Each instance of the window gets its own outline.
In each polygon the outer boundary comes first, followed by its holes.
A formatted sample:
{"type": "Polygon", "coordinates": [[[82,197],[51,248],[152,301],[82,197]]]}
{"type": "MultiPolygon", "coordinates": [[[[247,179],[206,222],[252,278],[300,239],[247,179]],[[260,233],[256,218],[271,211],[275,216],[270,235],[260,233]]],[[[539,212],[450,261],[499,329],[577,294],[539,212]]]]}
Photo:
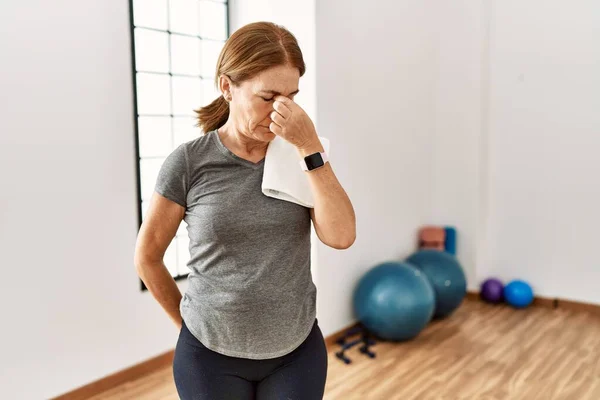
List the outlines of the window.
{"type": "MultiPolygon", "coordinates": [[[[131,35],[133,59],[135,138],[138,166],[138,186],[139,222],[141,226],[161,166],[168,154],[182,143],[196,138],[199,134],[193,110],[211,102],[219,95],[213,83],[217,58],[229,34],[227,1],[209,0],[130,0],[131,35]]],[[[176,236],[167,250],[164,261],[171,274],[176,280],[184,278],[188,275],[187,263],[189,258],[187,230],[183,221],[176,236]]],[[[147,289],[142,281],[142,290],[147,289]]]]}

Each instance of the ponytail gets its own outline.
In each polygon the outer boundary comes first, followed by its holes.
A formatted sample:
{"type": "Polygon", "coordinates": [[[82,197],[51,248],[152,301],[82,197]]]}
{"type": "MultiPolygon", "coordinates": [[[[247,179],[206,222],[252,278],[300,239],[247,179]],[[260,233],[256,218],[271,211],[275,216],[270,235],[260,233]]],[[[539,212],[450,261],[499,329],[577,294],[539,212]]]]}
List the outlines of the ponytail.
{"type": "Polygon", "coordinates": [[[204,133],[206,133],[217,129],[225,124],[229,116],[229,103],[221,96],[220,96],[210,104],[195,111],[197,114],[198,125],[204,133]]]}

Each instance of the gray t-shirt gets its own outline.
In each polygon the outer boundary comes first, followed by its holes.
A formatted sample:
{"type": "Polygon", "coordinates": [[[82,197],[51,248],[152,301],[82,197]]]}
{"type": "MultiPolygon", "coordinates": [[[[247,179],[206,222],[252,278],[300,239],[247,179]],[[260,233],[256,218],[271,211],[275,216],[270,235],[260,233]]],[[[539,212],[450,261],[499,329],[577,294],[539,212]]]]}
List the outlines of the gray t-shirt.
{"type": "Polygon", "coordinates": [[[261,190],[264,162],[253,163],[234,154],[221,141],[216,130],[180,145],[167,157],[160,170],[155,189],[161,195],[185,207],[185,220],[190,241],[189,284],[180,305],[181,315],[190,331],[207,348],[228,356],[255,359],[275,358],[290,353],[308,337],[316,317],[316,289],[310,272],[310,239],[311,223],[309,209],[293,203],[265,196],[261,190]]]}

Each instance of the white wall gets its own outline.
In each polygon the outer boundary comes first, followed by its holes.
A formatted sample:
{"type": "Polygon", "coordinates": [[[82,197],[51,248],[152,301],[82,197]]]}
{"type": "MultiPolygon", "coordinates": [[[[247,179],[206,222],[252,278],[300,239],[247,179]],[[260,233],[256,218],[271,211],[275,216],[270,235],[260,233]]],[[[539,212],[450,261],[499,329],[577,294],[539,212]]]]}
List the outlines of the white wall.
{"type": "Polygon", "coordinates": [[[432,2],[436,37],[435,130],[432,184],[432,215],[435,223],[456,225],[459,230],[459,256],[467,270],[471,289],[490,276],[497,276],[507,281],[517,278],[529,280],[538,295],[600,303],[600,295],[595,284],[600,278],[596,253],[600,215],[599,160],[596,149],[600,147],[600,75],[600,5],[590,0],[580,0],[566,4],[558,1],[487,1],[432,2]]]}
{"type": "Polygon", "coordinates": [[[477,288],[477,276],[478,242],[482,237],[481,214],[485,201],[481,192],[481,176],[484,172],[485,154],[482,150],[485,145],[484,127],[486,114],[484,92],[487,85],[486,75],[487,39],[487,21],[485,17],[486,8],[484,2],[474,2],[470,0],[460,0],[451,2],[431,1],[432,28],[436,48],[433,74],[435,107],[432,118],[434,122],[433,139],[429,145],[433,168],[430,181],[431,189],[431,224],[450,225],[457,229],[457,255],[466,272],[469,289],[477,288]]]}
{"type": "Polygon", "coordinates": [[[319,134],[332,140],[332,168],[352,200],[357,216],[357,240],[349,250],[339,251],[318,244],[318,318],[324,334],[330,334],[354,322],[352,295],[359,278],[377,263],[406,257],[415,248],[417,228],[430,220],[430,147],[434,101],[433,97],[434,51],[428,5],[421,1],[388,1],[366,2],[355,0],[318,0],[316,9],[317,47],[317,109],[319,134]]]}
{"type": "Polygon", "coordinates": [[[0,281],[0,304],[2,318],[0,380],[0,399],[41,399],[55,396],[172,349],[177,338],[178,331],[148,292],[141,293],[133,262],[133,250],[138,229],[129,32],[128,2],[115,0],[102,2],[62,0],[53,2],[2,2],[0,84],[2,95],[0,99],[0,251],[4,276],[0,281]]]}
{"type": "Polygon", "coordinates": [[[492,3],[489,144],[490,155],[489,174],[489,229],[487,262],[478,267],[480,278],[497,275],[505,279],[522,278],[529,280],[539,295],[600,303],[598,246],[600,219],[600,159],[598,152],[600,145],[600,3],[592,0],[579,0],[566,3],[558,0],[525,2],[511,0],[492,3]]]}
{"type": "Polygon", "coordinates": [[[595,150],[600,147],[600,75],[600,5],[590,0],[579,0],[566,6],[561,2],[496,2],[489,0],[478,2],[393,2],[381,0],[363,7],[359,2],[324,1],[317,3],[318,112],[320,133],[331,136],[344,146],[334,167],[355,204],[359,219],[359,239],[352,249],[342,253],[319,248],[320,314],[328,333],[337,330],[352,320],[349,302],[355,281],[379,258],[385,259],[395,252],[410,252],[415,230],[422,223],[448,224],[458,227],[458,255],[466,270],[470,288],[475,289],[484,278],[494,275],[504,279],[524,278],[530,281],[538,295],[600,303],[600,296],[595,284],[600,278],[596,253],[600,215],[599,159],[595,150]],[[381,184],[381,161],[373,160],[353,167],[352,159],[368,145],[364,138],[377,131],[383,159],[399,151],[398,160],[412,166],[412,175],[389,174],[406,186],[390,189],[381,184]],[[406,157],[400,144],[408,143],[419,150],[406,157]],[[415,195],[416,204],[405,199],[407,194],[415,195]],[[409,100],[413,112],[403,113],[409,100]],[[427,180],[428,188],[419,186],[419,180],[427,180]],[[406,115],[419,122],[411,124],[406,115]],[[387,200],[381,194],[392,193],[387,200]]]}

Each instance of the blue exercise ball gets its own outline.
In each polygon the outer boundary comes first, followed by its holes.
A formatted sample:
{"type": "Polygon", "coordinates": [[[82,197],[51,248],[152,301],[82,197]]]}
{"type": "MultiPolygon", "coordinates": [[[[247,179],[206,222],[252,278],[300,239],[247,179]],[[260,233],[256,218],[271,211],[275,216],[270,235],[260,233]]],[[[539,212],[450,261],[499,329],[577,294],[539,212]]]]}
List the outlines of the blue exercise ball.
{"type": "Polygon", "coordinates": [[[402,341],[411,339],[418,335],[432,318],[435,302],[433,289],[421,271],[411,265],[400,262],[387,262],[378,265],[369,271],[360,281],[354,295],[353,302],[356,315],[360,322],[372,333],[383,339],[398,341],[402,341]]]}
{"type": "Polygon", "coordinates": [[[514,280],[504,287],[504,297],[507,303],[516,308],[523,308],[529,306],[533,302],[534,298],[533,291],[531,287],[527,282],[520,280],[514,280]]]}
{"type": "Polygon", "coordinates": [[[421,270],[425,274],[434,290],[436,300],[434,318],[443,318],[448,316],[457,309],[462,302],[466,295],[467,288],[466,277],[462,268],[456,257],[448,253],[437,250],[421,250],[409,257],[406,261],[421,270]]]}

